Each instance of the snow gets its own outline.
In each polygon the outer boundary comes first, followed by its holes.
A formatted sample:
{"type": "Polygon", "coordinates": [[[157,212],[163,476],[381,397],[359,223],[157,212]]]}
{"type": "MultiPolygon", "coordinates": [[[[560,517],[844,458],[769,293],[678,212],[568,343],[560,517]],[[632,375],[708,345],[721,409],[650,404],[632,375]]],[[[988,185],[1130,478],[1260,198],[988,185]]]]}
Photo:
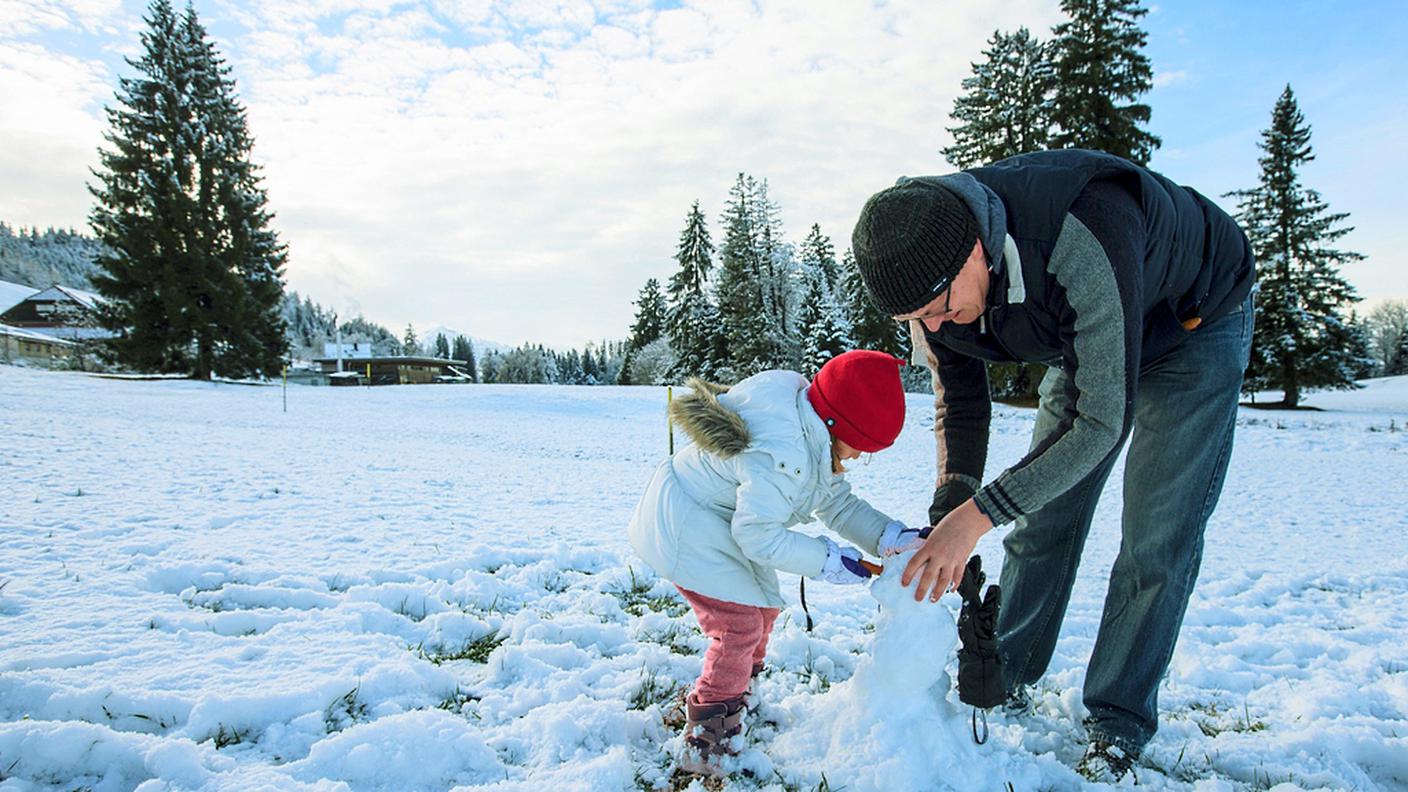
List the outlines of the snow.
{"type": "MultiPolygon", "coordinates": [[[[1360,387],[1355,390],[1314,391],[1302,397],[1302,405],[1324,410],[1358,413],[1408,413],[1408,375],[1363,380],[1357,383],[1360,387]]],[[[1281,402],[1283,395],[1279,390],[1256,393],[1256,401],[1264,404],[1281,402]]]]}
{"type": "MultiPolygon", "coordinates": [[[[0,459],[6,493],[0,513],[0,790],[499,790],[668,788],[678,736],[663,723],[707,644],[677,593],[632,557],[623,527],[665,445],[663,388],[505,386],[291,389],[285,414],[279,389],[171,380],[118,380],[0,366],[0,459]]],[[[1139,765],[1141,786],[1155,790],[1398,790],[1408,788],[1408,493],[1408,386],[1400,379],[1373,381],[1325,412],[1243,410],[1224,498],[1209,526],[1204,568],[1160,697],[1161,729],[1139,765]]],[[[795,600],[779,621],[728,789],[842,789],[1084,789],[1072,769],[1082,750],[1080,687],[1119,538],[1119,469],[1098,513],[1055,656],[1027,717],[992,714],[989,744],[972,745],[967,710],[952,691],[955,595],[934,606],[905,601],[889,570],[871,589],[810,583],[806,593],[817,628],[806,633],[795,600]]],[[[934,454],[927,397],[914,395],[901,441],[848,474],[858,493],[900,519],[920,520],[928,504],[934,454]]],[[[989,464],[1011,463],[1027,450],[1032,412],[996,406],[989,464]]],[[[1001,568],[1001,530],[979,542],[992,580],[1001,568]]]]}

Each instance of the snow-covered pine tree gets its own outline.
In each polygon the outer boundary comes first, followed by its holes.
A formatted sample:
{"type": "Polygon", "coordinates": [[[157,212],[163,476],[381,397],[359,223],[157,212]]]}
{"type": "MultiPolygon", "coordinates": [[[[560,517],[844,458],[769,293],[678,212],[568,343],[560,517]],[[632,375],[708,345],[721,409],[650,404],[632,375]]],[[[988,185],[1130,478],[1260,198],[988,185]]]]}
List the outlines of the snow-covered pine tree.
{"type": "Polygon", "coordinates": [[[1246,391],[1282,389],[1284,405],[1295,408],[1306,390],[1317,388],[1352,388],[1358,364],[1343,311],[1359,299],[1353,287],[1337,271],[1342,264],[1363,259],[1364,255],[1331,246],[1353,228],[1342,225],[1349,213],[1332,213],[1318,192],[1301,185],[1298,167],[1314,159],[1310,142],[1311,132],[1288,84],[1273,109],[1271,126],[1262,133],[1259,186],[1227,193],[1239,200],[1237,219],[1249,237],[1258,262],[1259,292],[1251,362],[1244,385],[1246,391]]]}
{"type": "Polygon", "coordinates": [[[401,354],[405,356],[419,356],[421,353],[420,345],[413,327],[409,322],[403,336],[401,354]]]}
{"type": "Polygon", "coordinates": [[[1070,19],[1052,28],[1056,79],[1052,102],[1052,120],[1056,127],[1050,145],[1059,148],[1082,148],[1108,152],[1145,165],[1162,140],[1141,127],[1151,119],[1150,107],[1135,100],[1153,87],[1151,61],[1141,52],[1148,38],[1137,22],[1147,13],[1138,0],[1062,0],[1061,9],[1070,19]]]}
{"type": "Polygon", "coordinates": [[[824,279],[818,274],[811,283],[802,302],[799,319],[802,335],[802,350],[801,373],[810,378],[830,359],[852,348],[854,343],[848,331],[848,320],[834,293],[825,287],[824,279]]]}
{"type": "Polygon", "coordinates": [[[450,358],[450,349],[448,340],[443,333],[438,333],[435,340],[434,345],[435,356],[442,359],[450,358]]]}
{"type": "Polygon", "coordinates": [[[710,301],[707,289],[712,269],[714,248],[704,216],[696,199],[689,211],[675,256],[678,268],[669,280],[666,326],[671,346],[677,354],[673,379],[682,380],[690,376],[712,377],[717,367],[715,348],[721,345],[719,337],[722,331],[717,322],[717,311],[710,301]]]}
{"type": "Polygon", "coordinates": [[[730,192],[723,216],[724,240],[720,250],[720,272],[715,286],[716,300],[729,354],[729,364],[717,372],[721,379],[739,379],[768,368],[795,368],[798,347],[795,337],[787,337],[788,312],[794,301],[792,292],[793,264],[791,246],[782,241],[778,209],[768,197],[766,183],[740,173],[730,192]]]}
{"type": "Polygon", "coordinates": [[[649,278],[641,289],[635,303],[637,307],[636,317],[631,329],[630,343],[634,349],[639,350],[664,335],[666,318],[666,304],[659,282],[656,278],[649,278]]]}
{"type": "Polygon", "coordinates": [[[602,384],[602,378],[601,369],[593,349],[593,344],[589,341],[584,349],[582,357],[582,363],[583,375],[585,384],[593,385],[602,384]]]}
{"type": "Polygon", "coordinates": [[[810,280],[813,272],[820,275],[822,285],[826,291],[834,294],[839,291],[841,276],[835,256],[835,249],[829,237],[821,232],[820,225],[814,223],[803,242],[800,251],[800,266],[808,289],[811,284],[810,280]]]}
{"type": "Polygon", "coordinates": [[[796,332],[801,336],[801,355],[799,371],[810,377],[829,359],[853,347],[850,318],[838,295],[842,285],[841,273],[835,258],[835,250],[829,237],[823,234],[818,224],[814,224],[802,244],[799,269],[806,283],[797,313],[796,332]]]}
{"type": "Polygon", "coordinates": [[[1346,346],[1350,360],[1351,377],[1355,380],[1366,379],[1376,375],[1377,363],[1374,355],[1367,323],[1352,310],[1346,324],[1347,340],[1346,346]]]}
{"type": "Polygon", "coordinates": [[[118,80],[117,107],[106,108],[110,127],[104,138],[112,148],[99,150],[98,183],[89,187],[96,200],[89,222],[106,250],[96,260],[101,270],[93,279],[94,286],[106,299],[100,321],[120,335],[110,343],[117,362],[138,370],[188,373],[193,377],[271,375],[278,371],[288,347],[280,307],[285,249],[268,226],[271,219],[257,169],[250,163],[251,137],[229,73],[190,6],[179,20],[167,0],[154,0],[148,8],[140,58],[126,61],[139,75],[118,80]]]}
{"type": "Polygon", "coordinates": [[[883,351],[907,360],[908,333],[905,329],[873,304],[867,291],[851,250],[847,249],[842,258],[842,293],[839,300],[844,306],[851,325],[851,334],[855,348],[883,351]]]}
{"type": "Polygon", "coordinates": [[[941,151],[952,166],[962,169],[975,167],[1018,154],[1045,149],[1049,143],[1052,121],[1051,95],[1055,88],[1055,69],[1050,46],[1033,37],[1025,26],[1014,33],[994,32],[984,53],[985,61],[972,64],[973,74],[962,81],[962,94],[955,99],[951,116],[960,124],[947,130],[954,135],[954,143],[941,151]]]}

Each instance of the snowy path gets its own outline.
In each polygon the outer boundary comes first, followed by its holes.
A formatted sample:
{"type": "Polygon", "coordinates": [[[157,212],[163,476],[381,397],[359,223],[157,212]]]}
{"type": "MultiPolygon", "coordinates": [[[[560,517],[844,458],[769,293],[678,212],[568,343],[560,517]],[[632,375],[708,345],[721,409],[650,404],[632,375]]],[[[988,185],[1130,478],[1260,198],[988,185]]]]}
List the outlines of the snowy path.
{"type": "MultiPolygon", "coordinates": [[[[290,390],[286,415],[277,388],[111,380],[0,367],[0,790],[59,789],[638,789],[667,780],[662,710],[696,671],[704,643],[678,597],[633,560],[622,529],[654,462],[664,453],[663,389],[497,386],[290,390]]],[[[1365,412],[1243,413],[1225,496],[1210,528],[1204,571],[1160,700],[1166,719],[1139,772],[1143,787],[1178,790],[1408,789],[1408,432],[1408,405],[1394,401],[1365,412]]],[[[757,777],[732,777],[729,789],[787,789],[871,789],[884,744],[843,744],[820,756],[795,755],[831,688],[865,664],[877,612],[869,593],[814,585],[807,589],[818,629],[807,635],[789,613],[775,634],[744,761],[757,777]]],[[[1080,684],[1118,539],[1118,489],[1101,506],[1060,644],[1031,716],[1012,724],[996,718],[989,759],[1027,789],[1078,789],[1080,684]]],[[[858,492],[901,519],[921,520],[933,471],[926,398],[915,395],[900,444],[850,474],[858,492]]],[[[999,408],[990,457],[997,466],[1025,450],[1031,413],[999,408]]],[[[942,789],[940,778],[888,778],[886,789],[942,789]]],[[[979,544],[994,578],[1001,563],[999,535],[979,544]]]]}

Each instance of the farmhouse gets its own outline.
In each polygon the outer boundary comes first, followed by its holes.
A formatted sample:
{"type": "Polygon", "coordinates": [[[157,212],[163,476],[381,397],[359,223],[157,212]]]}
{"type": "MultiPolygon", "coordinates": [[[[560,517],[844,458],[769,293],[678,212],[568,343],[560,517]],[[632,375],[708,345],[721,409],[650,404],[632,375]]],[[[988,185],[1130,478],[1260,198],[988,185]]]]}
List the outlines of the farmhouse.
{"type": "Polygon", "coordinates": [[[71,287],[56,284],[26,296],[0,313],[0,362],[17,362],[54,368],[74,368],[89,369],[96,365],[93,347],[95,343],[111,337],[111,332],[97,326],[97,310],[102,298],[95,294],[71,287]]]}
{"type": "Polygon", "coordinates": [[[360,385],[421,384],[444,382],[468,382],[468,376],[462,369],[468,362],[458,360],[416,356],[385,356],[381,357],[341,358],[319,358],[315,360],[332,385],[360,385]]]}
{"type": "Polygon", "coordinates": [[[0,362],[11,364],[18,363],[53,368],[65,368],[73,366],[79,358],[75,342],[54,337],[28,329],[0,323],[0,362]]]}
{"type": "Polygon", "coordinates": [[[72,342],[96,341],[111,337],[111,332],[97,326],[97,309],[102,300],[98,295],[71,287],[55,284],[23,299],[0,314],[0,324],[21,328],[43,335],[72,342]]]}

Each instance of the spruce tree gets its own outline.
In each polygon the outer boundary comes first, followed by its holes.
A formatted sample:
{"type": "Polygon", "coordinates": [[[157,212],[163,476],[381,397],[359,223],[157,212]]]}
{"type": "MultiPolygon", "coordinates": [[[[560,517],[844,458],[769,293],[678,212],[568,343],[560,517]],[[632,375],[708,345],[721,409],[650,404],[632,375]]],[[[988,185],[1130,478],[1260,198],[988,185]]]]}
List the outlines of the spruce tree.
{"type": "Polygon", "coordinates": [[[404,356],[419,356],[422,352],[416,334],[412,325],[408,323],[403,337],[401,354],[404,356]]]}
{"type": "Polygon", "coordinates": [[[711,317],[718,317],[706,290],[712,269],[714,248],[704,216],[696,200],[689,211],[675,256],[678,268],[669,281],[666,325],[671,345],[678,355],[672,378],[681,379],[690,376],[713,377],[715,368],[713,350],[719,329],[711,317]]]}
{"type": "Polygon", "coordinates": [[[908,334],[906,329],[881,310],[872,302],[851,250],[847,249],[842,260],[842,294],[839,301],[843,304],[852,327],[851,334],[856,348],[882,351],[907,359],[908,334]]]}
{"type": "Polygon", "coordinates": [[[1057,128],[1051,139],[1053,147],[1091,149],[1121,156],[1144,165],[1162,141],[1142,127],[1152,116],[1149,106],[1135,100],[1153,87],[1153,74],[1149,59],[1141,52],[1148,38],[1137,22],[1148,12],[1137,0],[1062,0],[1061,7],[1069,19],[1053,28],[1055,55],[1055,86],[1052,102],[1052,120],[1057,128]]]}
{"type": "Polygon", "coordinates": [[[717,304],[729,355],[729,365],[719,373],[724,379],[743,378],[764,369],[793,367],[788,345],[796,346],[796,340],[787,336],[792,271],[791,250],[782,240],[777,207],[768,199],[766,183],[740,173],[730,192],[723,216],[724,240],[720,250],[720,273],[716,285],[717,304]]]}
{"type": "Polygon", "coordinates": [[[450,357],[450,349],[448,341],[443,333],[439,333],[436,337],[434,344],[435,357],[445,359],[450,357]]]}
{"type": "Polygon", "coordinates": [[[983,53],[985,61],[972,64],[973,74],[962,81],[963,93],[955,99],[951,117],[961,123],[948,129],[955,142],[941,151],[944,157],[959,170],[974,167],[1018,154],[1045,149],[1049,142],[1052,120],[1051,96],[1055,88],[1055,68],[1051,58],[1051,47],[1032,36],[1026,27],[1011,34],[995,31],[983,53]]]}
{"type": "Polygon", "coordinates": [[[662,336],[665,331],[665,302],[658,279],[651,278],[646,281],[634,303],[637,307],[636,317],[631,329],[631,344],[634,349],[639,350],[662,336]]]}
{"type": "Polygon", "coordinates": [[[478,375],[474,350],[472,341],[462,335],[457,335],[453,343],[452,354],[453,359],[465,362],[463,369],[471,381],[478,382],[478,375]]]}
{"type": "Polygon", "coordinates": [[[849,333],[849,323],[843,308],[839,305],[834,294],[826,288],[824,278],[819,274],[811,281],[801,305],[799,320],[800,329],[803,335],[802,344],[801,373],[810,378],[830,359],[853,347],[853,341],[849,333]]]}
{"type": "Polygon", "coordinates": [[[1251,361],[1244,386],[1247,391],[1282,389],[1284,406],[1296,407],[1307,388],[1353,388],[1357,365],[1350,330],[1342,312],[1359,299],[1351,285],[1337,271],[1342,264],[1363,259],[1363,255],[1331,246],[1353,228],[1343,225],[1348,213],[1332,213],[1318,192],[1300,184],[1299,166],[1314,159],[1310,143],[1311,129],[1300,112],[1292,90],[1288,85],[1274,107],[1271,126],[1262,133],[1259,186],[1227,194],[1239,199],[1237,219],[1248,236],[1257,259],[1260,287],[1256,299],[1256,320],[1251,361]]]}
{"type": "Polygon", "coordinates": [[[187,373],[196,378],[270,376],[278,371],[289,345],[281,309],[285,249],[272,231],[259,171],[250,161],[252,142],[232,78],[191,7],[178,19],[167,0],[154,0],[148,8],[140,58],[126,60],[139,76],[119,79],[117,106],[105,109],[110,127],[104,138],[111,147],[100,149],[90,224],[106,249],[98,257],[94,286],[107,300],[100,314],[102,324],[118,333],[110,348],[119,363],[138,370],[187,373]]]}
{"type": "Polygon", "coordinates": [[[840,274],[835,255],[835,249],[829,237],[822,233],[819,224],[814,224],[802,244],[800,254],[801,269],[805,278],[810,278],[813,272],[820,276],[822,286],[827,292],[836,293],[840,285],[840,274]]]}

